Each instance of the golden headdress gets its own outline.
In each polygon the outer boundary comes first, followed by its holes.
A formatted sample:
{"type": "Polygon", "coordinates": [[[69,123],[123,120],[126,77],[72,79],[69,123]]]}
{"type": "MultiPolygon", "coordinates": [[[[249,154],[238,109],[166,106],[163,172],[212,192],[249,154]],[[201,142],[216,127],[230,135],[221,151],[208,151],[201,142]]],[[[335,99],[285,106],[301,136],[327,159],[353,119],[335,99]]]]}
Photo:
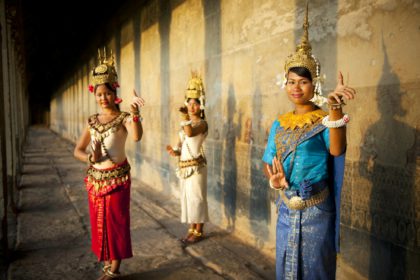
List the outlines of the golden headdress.
{"type": "Polygon", "coordinates": [[[297,44],[296,51],[287,57],[284,68],[285,72],[285,83],[287,80],[287,75],[290,68],[295,67],[303,67],[309,70],[311,74],[313,83],[315,84],[314,98],[310,100],[316,104],[316,105],[320,106],[327,100],[322,96],[322,87],[321,89],[322,80],[320,76],[320,63],[312,53],[312,48],[309,39],[308,30],[309,26],[308,17],[308,3],[307,3],[304,21],[303,26],[303,33],[300,44],[297,44]]]}
{"type": "Polygon", "coordinates": [[[98,48],[98,58],[99,64],[91,72],[91,87],[95,87],[96,85],[108,83],[115,88],[119,87],[118,82],[118,76],[114,64],[114,56],[111,49],[109,58],[106,54],[106,49],[104,46],[103,55],[98,48]]]}
{"type": "Polygon", "coordinates": [[[200,109],[203,110],[205,109],[205,92],[203,82],[201,76],[195,71],[191,71],[191,78],[188,83],[188,86],[185,93],[185,103],[186,105],[189,98],[198,99],[200,102],[200,109]]]}

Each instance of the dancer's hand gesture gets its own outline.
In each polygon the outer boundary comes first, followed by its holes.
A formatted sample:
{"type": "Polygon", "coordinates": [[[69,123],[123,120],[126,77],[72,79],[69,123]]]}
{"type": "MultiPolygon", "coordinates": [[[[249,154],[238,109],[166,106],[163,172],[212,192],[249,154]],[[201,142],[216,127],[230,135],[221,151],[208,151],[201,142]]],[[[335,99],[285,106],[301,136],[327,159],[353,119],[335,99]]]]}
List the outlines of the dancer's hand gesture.
{"type": "Polygon", "coordinates": [[[166,149],[169,155],[174,156],[172,157],[179,156],[179,152],[174,150],[172,147],[173,146],[168,145],[167,144],[166,149]]]}
{"type": "Polygon", "coordinates": [[[286,180],[282,164],[280,162],[277,158],[278,157],[274,157],[272,161],[272,171],[269,165],[267,165],[267,168],[270,178],[269,177],[270,182],[270,186],[271,186],[276,189],[284,190],[284,189],[288,188],[288,184],[286,180]]]}
{"type": "Polygon", "coordinates": [[[188,112],[188,108],[185,106],[182,107],[181,108],[180,106],[179,111],[181,114],[182,119],[187,121],[191,119],[190,118],[188,112]]]}
{"type": "Polygon", "coordinates": [[[137,95],[136,91],[133,88],[132,97],[132,101],[130,105],[131,107],[131,111],[136,112],[142,107],[145,105],[145,100],[137,95]]]}
{"type": "Polygon", "coordinates": [[[343,76],[341,72],[342,71],[339,71],[338,78],[338,82],[336,87],[335,90],[328,95],[328,103],[331,104],[345,104],[343,100],[343,98],[344,98],[348,100],[354,99],[356,93],[355,89],[351,88],[344,84],[343,76]]]}
{"type": "Polygon", "coordinates": [[[100,140],[96,139],[95,138],[92,142],[91,149],[92,147],[92,158],[93,162],[99,162],[102,157],[102,153],[101,144],[100,140]]]}

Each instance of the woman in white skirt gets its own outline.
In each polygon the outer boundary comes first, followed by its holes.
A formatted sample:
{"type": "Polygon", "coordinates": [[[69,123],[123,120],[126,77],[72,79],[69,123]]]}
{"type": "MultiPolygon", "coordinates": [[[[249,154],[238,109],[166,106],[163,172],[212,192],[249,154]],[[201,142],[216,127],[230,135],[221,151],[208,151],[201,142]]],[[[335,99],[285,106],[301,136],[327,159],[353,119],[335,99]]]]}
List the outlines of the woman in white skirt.
{"type": "Polygon", "coordinates": [[[203,239],[203,233],[204,223],[208,221],[207,188],[207,173],[206,160],[203,148],[203,144],[207,135],[208,127],[204,113],[204,88],[201,78],[194,72],[190,81],[185,96],[185,106],[180,108],[180,110],[183,120],[181,123],[180,140],[176,147],[167,146],[167,150],[170,155],[179,157],[177,172],[180,182],[181,218],[181,222],[190,224],[187,235],[181,239],[181,242],[188,244],[195,243],[203,239]]]}

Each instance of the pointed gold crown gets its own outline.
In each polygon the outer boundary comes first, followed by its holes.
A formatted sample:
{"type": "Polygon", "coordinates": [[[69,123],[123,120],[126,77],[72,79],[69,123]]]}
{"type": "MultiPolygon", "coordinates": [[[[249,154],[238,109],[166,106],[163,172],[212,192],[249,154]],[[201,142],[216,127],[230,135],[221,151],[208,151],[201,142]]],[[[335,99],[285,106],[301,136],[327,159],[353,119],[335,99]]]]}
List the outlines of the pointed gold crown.
{"type": "Polygon", "coordinates": [[[297,45],[295,53],[292,54],[287,57],[284,68],[286,75],[291,67],[303,67],[309,70],[311,74],[313,80],[319,79],[320,70],[320,66],[317,60],[312,53],[312,48],[309,41],[308,37],[308,30],[309,26],[308,17],[308,4],[307,2],[305,17],[303,25],[303,30],[304,32],[301,39],[301,43],[297,45]]]}
{"type": "Polygon", "coordinates": [[[202,79],[200,75],[195,71],[191,71],[191,78],[188,83],[188,86],[186,90],[185,97],[186,101],[189,98],[200,99],[200,97],[205,95],[204,87],[202,79]]]}
{"type": "Polygon", "coordinates": [[[191,78],[188,83],[188,86],[185,93],[185,102],[184,102],[186,105],[189,98],[198,99],[200,102],[200,109],[203,110],[205,109],[205,94],[204,85],[201,76],[196,72],[198,71],[191,71],[191,78]]]}
{"type": "Polygon", "coordinates": [[[109,58],[106,54],[106,50],[105,46],[102,54],[99,48],[98,51],[98,58],[99,64],[92,70],[91,75],[91,85],[94,86],[101,84],[108,83],[113,86],[118,84],[118,76],[114,64],[114,56],[111,49],[109,58]]]}

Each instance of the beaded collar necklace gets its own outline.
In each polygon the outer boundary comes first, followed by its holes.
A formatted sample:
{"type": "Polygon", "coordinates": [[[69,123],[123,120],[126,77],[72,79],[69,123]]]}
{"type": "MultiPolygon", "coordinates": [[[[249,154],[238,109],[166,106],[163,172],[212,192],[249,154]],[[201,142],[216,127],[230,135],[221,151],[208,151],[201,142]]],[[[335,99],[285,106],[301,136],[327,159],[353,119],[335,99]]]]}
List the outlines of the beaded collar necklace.
{"type": "Polygon", "coordinates": [[[294,130],[297,128],[302,128],[306,125],[311,125],[315,123],[320,119],[326,116],[327,114],[326,112],[321,109],[319,109],[303,114],[294,114],[294,112],[290,112],[280,116],[277,121],[279,121],[281,126],[286,130],[291,129],[289,130],[294,130]]]}

